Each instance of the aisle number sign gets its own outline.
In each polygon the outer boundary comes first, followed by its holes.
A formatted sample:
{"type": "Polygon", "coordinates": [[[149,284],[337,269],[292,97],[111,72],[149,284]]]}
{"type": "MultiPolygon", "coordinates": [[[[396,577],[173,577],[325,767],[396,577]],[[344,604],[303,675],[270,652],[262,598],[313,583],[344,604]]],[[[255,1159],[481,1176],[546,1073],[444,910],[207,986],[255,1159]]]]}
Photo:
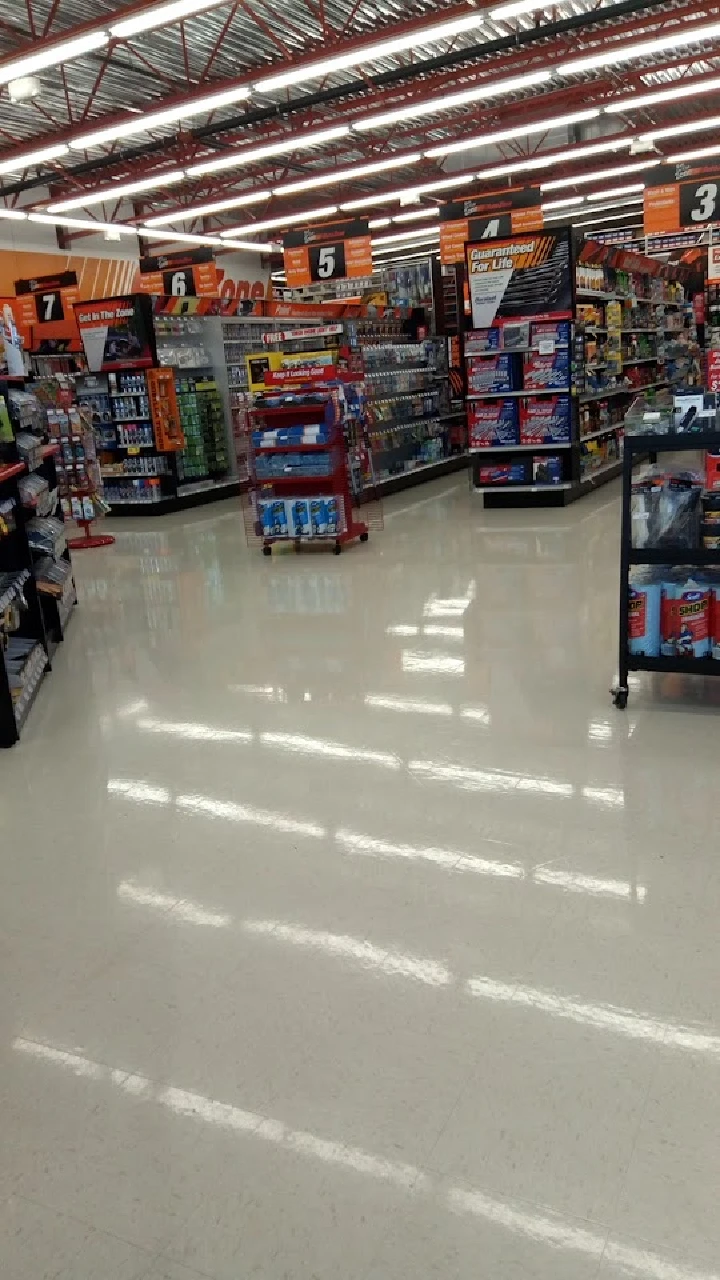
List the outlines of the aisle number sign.
{"type": "Polygon", "coordinates": [[[666,165],[657,166],[648,176],[644,194],[644,235],[671,233],[691,228],[703,229],[712,223],[720,222],[720,157],[705,163],[666,165]]]}
{"type": "Polygon", "coordinates": [[[440,207],[440,259],[443,266],[465,261],[466,243],[498,238],[529,231],[541,230],[544,224],[541,206],[541,193],[539,188],[525,188],[488,195],[482,194],[469,196],[461,200],[451,202],[440,207]]]}
{"type": "Polygon", "coordinates": [[[284,262],[288,288],[300,288],[318,282],[372,276],[372,251],[368,223],[360,218],[341,222],[315,226],[289,232],[283,239],[284,262]]]}
{"type": "Polygon", "coordinates": [[[15,281],[15,292],[18,299],[17,310],[17,323],[25,332],[32,331],[33,350],[41,347],[44,342],[63,341],[68,345],[72,343],[78,344],[78,335],[73,312],[73,304],[80,299],[76,271],[65,271],[53,275],[15,281]]]}
{"type": "Polygon", "coordinates": [[[212,297],[218,295],[218,275],[211,248],[200,249],[163,255],[146,256],[139,260],[139,290],[145,293],[170,297],[212,297]]]}

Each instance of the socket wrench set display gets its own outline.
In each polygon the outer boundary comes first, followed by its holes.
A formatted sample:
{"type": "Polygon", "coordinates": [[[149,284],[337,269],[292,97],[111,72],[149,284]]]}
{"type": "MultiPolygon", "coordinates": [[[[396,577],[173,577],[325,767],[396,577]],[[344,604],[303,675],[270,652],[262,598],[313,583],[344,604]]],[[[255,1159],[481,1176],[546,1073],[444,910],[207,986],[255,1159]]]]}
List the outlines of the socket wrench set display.
{"type": "Polygon", "coordinates": [[[473,328],[465,337],[468,433],[473,490],[483,494],[486,505],[565,505],[621,474],[624,436],[624,409],[638,388],[655,391],[665,385],[660,362],[665,352],[663,330],[669,312],[681,316],[685,303],[679,269],[610,244],[586,241],[565,227],[467,244],[466,251],[473,328]]]}

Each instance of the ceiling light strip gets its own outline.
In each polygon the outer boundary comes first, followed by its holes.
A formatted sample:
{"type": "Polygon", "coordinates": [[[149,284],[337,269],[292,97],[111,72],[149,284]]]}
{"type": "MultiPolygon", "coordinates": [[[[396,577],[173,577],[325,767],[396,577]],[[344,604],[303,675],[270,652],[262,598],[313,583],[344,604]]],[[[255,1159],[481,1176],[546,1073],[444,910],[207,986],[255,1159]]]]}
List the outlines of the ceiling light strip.
{"type": "Polygon", "coordinates": [[[502,143],[533,134],[588,121],[601,116],[600,108],[589,108],[589,109],[568,113],[503,130],[474,137],[432,148],[424,153],[428,158],[440,158],[463,151],[502,143]]]}
{"type": "Polygon", "coordinates": [[[159,187],[177,184],[185,179],[185,170],[179,169],[154,177],[126,184],[119,184],[93,192],[87,192],[79,196],[51,204],[47,208],[47,213],[61,213],[74,209],[80,209],[106,201],[122,198],[159,187]]]}
{"type": "Polygon", "coordinates": [[[361,118],[352,125],[354,131],[363,132],[387,127],[406,120],[450,110],[472,103],[486,100],[491,97],[514,93],[548,82],[552,77],[551,71],[546,69],[534,71],[514,78],[493,83],[484,83],[472,88],[455,93],[427,99],[393,110],[361,118]]]}

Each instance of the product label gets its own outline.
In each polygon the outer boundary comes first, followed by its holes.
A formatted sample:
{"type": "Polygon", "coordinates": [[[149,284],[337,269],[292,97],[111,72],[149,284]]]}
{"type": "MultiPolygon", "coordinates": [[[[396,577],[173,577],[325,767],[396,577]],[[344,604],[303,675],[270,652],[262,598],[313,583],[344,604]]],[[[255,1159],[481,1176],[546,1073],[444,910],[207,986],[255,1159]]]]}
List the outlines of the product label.
{"type": "Polygon", "coordinates": [[[645,593],[631,594],[628,606],[628,636],[630,640],[638,640],[644,638],[646,632],[647,618],[647,610],[645,593]]]}

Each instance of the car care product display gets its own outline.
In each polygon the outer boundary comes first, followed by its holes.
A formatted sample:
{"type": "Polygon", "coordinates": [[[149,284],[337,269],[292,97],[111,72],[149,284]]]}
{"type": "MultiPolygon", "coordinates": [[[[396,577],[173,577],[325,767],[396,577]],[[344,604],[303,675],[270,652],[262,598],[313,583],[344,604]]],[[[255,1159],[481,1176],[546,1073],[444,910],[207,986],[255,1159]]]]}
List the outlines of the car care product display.
{"type": "Polygon", "coordinates": [[[564,505],[621,474],[625,410],[634,393],[663,390],[671,382],[692,389],[699,375],[698,351],[681,281],[671,277],[675,269],[614,247],[583,240],[564,227],[467,245],[468,281],[473,327],[465,336],[468,438],[474,490],[483,494],[486,505],[564,505]],[[536,464],[535,450],[546,451],[553,465],[536,464]]]}
{"type": "Polygon", "coordinates": [[[648,397],[638,398],[627,415],[623,472],[618,683],[612,691],[615,704],[624,709],[629,695],[628,672],[638,670],[720,675],[720,491],[716,490],[716,460],[720,455],[720,417],[713,394],[700,392],[693,395],[687,393],[655,403],[648,397]],[[636,463],[646,453],[658,459],[652,466],[637,469],[636,463]]]}

